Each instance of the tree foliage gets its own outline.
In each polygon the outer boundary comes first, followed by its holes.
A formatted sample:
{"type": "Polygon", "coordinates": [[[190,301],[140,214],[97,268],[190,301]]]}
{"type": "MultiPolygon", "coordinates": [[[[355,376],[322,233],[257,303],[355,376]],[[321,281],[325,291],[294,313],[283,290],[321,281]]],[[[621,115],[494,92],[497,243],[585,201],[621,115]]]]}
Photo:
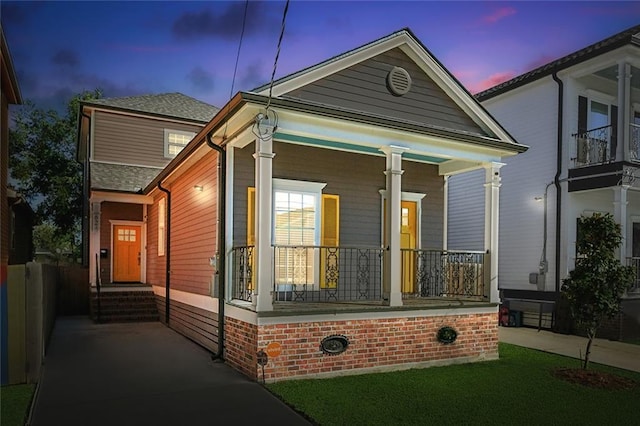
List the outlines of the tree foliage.
{"type": "Polygon", "coordinates": [[[66,109],[62,114],[55,110],[45,110],[38,108],[32,101],[27,101],[24,106],[17,110],[13,116],[13,124],[9,132],[9,166],[12,178],[17,190],[26,198],[35,209],[36,217],[36,225],[46,223],[54,227],[56,239],[67,239],[79,231],[82,211],[82,166],[76,160],[77,121],[80,102],[84,100],[97,99],[101,97],[100,89],[81,93],[72,97],[67,104],[66,109]]]}
{"type": "Polygon", "coordinates": [[[606,318],[612,318],[619,313],[621,297],[629,289],[635,278],[633,267],[621,265],[615,253],[622,241],[621,228],[614,220],[611,214],[604,215],[596,213],[588,217],[582,216],[578,221],[579,234],[576,243],[577,257],[575,267],[563,281],[562,290],[568,301],[571,312],[576,324],[586,332],[588,340],[583,366],[586,370],[588,366],[591,345],[598,329],[606,318]]]}

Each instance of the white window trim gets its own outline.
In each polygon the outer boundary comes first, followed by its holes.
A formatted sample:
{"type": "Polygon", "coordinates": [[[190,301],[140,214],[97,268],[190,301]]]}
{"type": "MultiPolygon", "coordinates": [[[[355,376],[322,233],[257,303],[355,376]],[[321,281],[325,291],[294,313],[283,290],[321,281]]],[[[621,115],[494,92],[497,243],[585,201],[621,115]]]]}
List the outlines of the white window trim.
{"type": "Polygon", "coordinates": [[[164,158],[173,158],[176,156],[169,154],[169,134],[177,134],[181,135],[188,136],[190,141],[195,137],[196,133],[187,131],[168,129],[164,129],[164,158]]]}
{"type": "MultiPolygon", "coordinates": [[[[322,191],[326,186],[326,183],[272,178],[272,199],[275,200],[275,191],[291,191],[315,195],[315,211],[316,211],[314,228],[314,245],[319,245],[320,237],[321,219],[322,221],[321,213],[322,191]]],[[[320,273],[318,265],[320,265],[319,250],[314,250],[314,271],[313,284],[309,286],[311,290],[319,290],[320,273]]],[[[272,246],[275,245],[275,213],[272,211],[272,222],[271,227],[272,233],[272,246]]],[[[287,291],[292,288],[292,284],[277,284],[278,291],[287,291]]],[[[275,210],[275,202],[272,208],[275,210]]]]}
{"type": "MultiPolygon", "coordinates": [[[[312,182],[274,178],[272,181],[272,188],[273,190],[272,199],[275,200],[275,191],[291,191],[315,195],[315,210],[318,214],[315,215],[314,232],[314,244],[318,246],[320,239],[321,215],[320,213],[321,208],[322,190],[326,187],[327,183],[312,182]]],[[[272,245],[275,245],[275,214],[272,212],[272,222],[271,226],[272,230],[272,245]]],[[[275,213],[275,203],[273,207],[275,213]]]]}

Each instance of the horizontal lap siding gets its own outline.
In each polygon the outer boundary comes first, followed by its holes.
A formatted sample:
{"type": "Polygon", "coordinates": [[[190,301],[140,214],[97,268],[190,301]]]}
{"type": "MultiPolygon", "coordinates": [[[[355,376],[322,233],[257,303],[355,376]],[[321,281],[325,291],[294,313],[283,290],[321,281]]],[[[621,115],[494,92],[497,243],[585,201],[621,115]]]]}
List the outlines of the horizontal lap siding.
{"type": "MultiPolygon", "coordinates": [[[[198,294],[210,294],[210,286],[213,270],[209,264],[209,258],[214,255],[217,247],[216,226],[217,204],[217,154],[209,153],[175,182],[163,185],[171,191],[172,200],[171,227],[171,288],[198,294]],[[199,192],[194,189],[194,185],[202,185],[203,191],[199,192]]],[[[161,198],[166,198],[164,193],[157,191],[154,195],[154,204],[148,207],[147,272],[147,280],[150,284],[164,287],[166,282],[166,256],[158,256],[158,203],[161,198]]]]}
{"type": "Polygon", "coordinates": [[[172,196],[171,227],[171,288],[198,294],[211,294],[211,278],[214,272],[208,260],[216,253],[217,243],[216,217],[217,213],[217,153],[210,151],[184,174],[168,186],[172,196]],[[204,187],[201,192],[194,189],[195,184],[204,187]]]}
{"type": "Polygon", "coordinates": [[[288,93],[289,96],[395,118],[475,133],[486,134],[437,84],[405,54],[398,48],[375,57],[288,93]],[[395,65],[404,68],[411,75],[412,83],[410,91],[403,96],[398,97],[391,94],[386,87],[386,76],[395,65]]]}
{"type": "Polygon", "coordinates": [[[177,130],[197,133],[200,129],[199,126],[155,120],[147,118],[129,116],[97,111],[94,118],[93,154],[92,160],[99,161],[160,167],[164,167],[170,159],[164,157],[164,129],[177,130]]]}
{"type": "MultiPolygon", "coordinates": [[[[278,178],[322,182],[327,184],[322,193],[340,195],[340,244],[344,246],[355,245],[379,246],[381,242],[381,198],[379,190],[385,188],[385,157],[372,156],[276,142],[274,146],[273,177],[278,178]]],[[[402,179],[403,191],[428,193],[422,203],[422,224],[423,246],[440,247],[442,243],[443,180],[438,175],[436,166],[404,161],[405,174],[402,179]]],[[[252,156],[254,148],[250,145],[241,150],[234,150],[234,245],[246,245],[246,236],[247,186],[254,186],[254,160],[252,156]]]]}
{"type": "Polygon", "coordinates": [[[449,194],[448,205],[448,244],[447,249],[454,250],[483,250],[484,246],[484,170],[482,169],[450,177],[448,185],[449,194]]]}
{"type": "MultiPolygon", "coordinates": [[[[175,301],[171,299],[169,324],[171,328],[214,353],[218,350],[218,318],[216,313],[175,301]]],[[[166,298],[156,295],[156,302],[161,321],[165,323],[166,315],[166,298]]]]}

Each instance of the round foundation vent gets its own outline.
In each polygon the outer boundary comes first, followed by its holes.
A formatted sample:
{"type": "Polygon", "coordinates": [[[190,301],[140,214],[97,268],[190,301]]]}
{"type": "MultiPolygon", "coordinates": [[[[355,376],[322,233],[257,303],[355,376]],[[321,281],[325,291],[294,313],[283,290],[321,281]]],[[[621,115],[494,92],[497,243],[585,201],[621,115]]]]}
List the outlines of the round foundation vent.
{"type": "Polygon", "coordinates": [[[408,72],[403,68],[399,67],[393,67],[387,76],[387,86],[390,93],[396,96],[401,96],[405,94],[410,90],[412,81],[410,76],[408,72]]]}

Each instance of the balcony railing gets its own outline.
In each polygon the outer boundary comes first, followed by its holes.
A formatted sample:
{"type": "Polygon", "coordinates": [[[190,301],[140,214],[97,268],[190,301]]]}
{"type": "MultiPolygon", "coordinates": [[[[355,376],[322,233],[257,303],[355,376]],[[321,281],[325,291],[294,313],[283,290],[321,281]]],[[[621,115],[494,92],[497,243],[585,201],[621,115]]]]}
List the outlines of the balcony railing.
{"type": "Polygon", "coordinates": [[[632,161],[640,161],[640,125],[636,124],[630,124],[629,143],[629,159],[632,161]]]}
{"type": "Polygon", "coordinates": [[[627,259],[627,265],[633,267],[635,272],[635,280],[632,286],[628,291],[628,293],[640,293],[640,257],[632,257],[627,259]]]}
{"type": "MultiPolygon", "coordinates": [[[[273,300],[284,302],[348,302],[381,301],[383,297],[382,285],[384,249],[377,247],[278,246],[277,246],[273,246],[273,300]]],[[[473,252],[430,250],[416,250],[402,249],[402,292],[404,298],[468,298],[484,300],[488,256],[483,252],[473,252]]],[[[231,295],[233,299],[251,302],[254,295],[255,285],[254,274],[254,246],[241,246],[231,250],[231,295]]]]}
{"type": "Polygon", "coordinates": [[[574,134],[576,141],[576,153],[574,159],[576,167],[594,165],[606,163],[612,160],[611,149],[611,142],[613,134],[612,126],[610,125],[590,130],[585,132],[574,134]]]}
{"type": "Polygon", "coordinates": [[[402,249],[402,292],[404,298],[419,297],[433,297],[437,298],[446,297],[485,299],[485,274],[489,271],[488,260],[488,255],[483,252],[471,252],[436,250],[424,250],[402,249]]]}

